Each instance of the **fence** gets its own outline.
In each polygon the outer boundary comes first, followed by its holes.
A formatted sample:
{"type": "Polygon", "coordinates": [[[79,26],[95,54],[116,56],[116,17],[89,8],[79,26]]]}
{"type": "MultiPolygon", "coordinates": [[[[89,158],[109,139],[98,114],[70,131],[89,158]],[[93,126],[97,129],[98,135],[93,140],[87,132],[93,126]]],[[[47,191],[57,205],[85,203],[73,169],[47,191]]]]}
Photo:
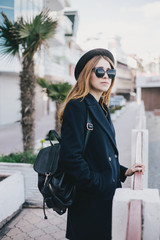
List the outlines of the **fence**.
{"type": "Polygon", "coordinates": [[[145,117],[144,104],[140,103],[139,112],[137,118],[137,129],[132,130],[132,154],[131,152],[132,160],[131,158],[132,163],[143,163],[146,167],[146,171],[144,177],[141,172],[136,172],[132,178],[131,189],[117,189],[114,197],[113,204],[112,229],[112,239],[115,240],[159,240],[160,212],[160,207],[159,194],[157,189],[148,189],[148,131],[146,128],[146,121],[145,117]]]}

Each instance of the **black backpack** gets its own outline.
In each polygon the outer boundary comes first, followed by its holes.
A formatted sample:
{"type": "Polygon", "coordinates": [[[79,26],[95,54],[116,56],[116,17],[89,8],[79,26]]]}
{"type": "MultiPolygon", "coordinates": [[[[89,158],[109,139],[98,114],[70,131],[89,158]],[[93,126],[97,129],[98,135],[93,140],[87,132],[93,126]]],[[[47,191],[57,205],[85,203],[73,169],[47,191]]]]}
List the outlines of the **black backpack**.
{"type": "MultiPolygon", "coordinates": [[[[72,205],[75,197],[75,193],[76,189],[74,185],[69,181],[65,174],[60,167],[59,162],[59,158],[61,143],[61,138],[55,130],[49,130],[49,138],[51,146],[41,149],[38,154],[34,164],[34,169],[38,174],[38,186],[39,190],[43,196],[43,204],[44,218],[47,219],[45,211],[45,203],[48,208],[52,208],[55,211],[60,215],[64,214],[68,208],[72,205]],[[53,145],[51,139],[52,133],[59,142],[53,145]]],[[[91,122],[91,117],[89,112],[87,112],[86,137],[85,135],[83,154],[85,150],[87,145],[90,132],[90,130],[93,130],[93,125],[91,122]]]]}

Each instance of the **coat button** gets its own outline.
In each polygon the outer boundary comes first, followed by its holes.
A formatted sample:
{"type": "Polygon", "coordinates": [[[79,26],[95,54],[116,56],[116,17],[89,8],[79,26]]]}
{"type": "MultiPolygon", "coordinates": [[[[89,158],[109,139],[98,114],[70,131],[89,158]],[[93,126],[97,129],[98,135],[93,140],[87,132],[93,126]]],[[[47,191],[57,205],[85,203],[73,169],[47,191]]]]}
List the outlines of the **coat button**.
{"type": "Polygon", "coordinates": [[[113,177],[112,181],[115,182],[115,179],[113,177]]]}
{"type": "Polygon", "coordinates": [[[111,161],[111,157],[107,158],[110,160],[108,161],[111,161]]]}
{"type": "Polygon", "coordinates": [[[115,158],[119,158],[118,157],[115,153],[115,158]]]}

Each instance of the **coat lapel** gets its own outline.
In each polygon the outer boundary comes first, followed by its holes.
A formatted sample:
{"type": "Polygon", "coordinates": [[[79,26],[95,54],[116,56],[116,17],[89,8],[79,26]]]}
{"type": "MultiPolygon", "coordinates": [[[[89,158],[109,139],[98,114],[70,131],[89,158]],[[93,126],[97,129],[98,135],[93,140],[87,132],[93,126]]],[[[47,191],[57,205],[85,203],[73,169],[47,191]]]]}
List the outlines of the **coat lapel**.
{"type": "Polygon", "coordinates": [[[101,127],[102,127],[105,132],[106,132],[113,144],[117,151],[117,148],[114,133],[113,127],[111,122],[110,115],[108,109],[106,109],[108,113],[109,121],[107,119],[102,109],[99,104],[94,97],[90,94],[88,94],[85,98],[87,104],[89,109],[93,116],[101,127]]]}
{"type": "Polygon", "coordinates": [[[104,106],[108,114],[108,120],[110,124],[112,131],[114,135],[114,139],[115,137],[115,130],[111,119],[109,110],[105,104],[104,106]]]}

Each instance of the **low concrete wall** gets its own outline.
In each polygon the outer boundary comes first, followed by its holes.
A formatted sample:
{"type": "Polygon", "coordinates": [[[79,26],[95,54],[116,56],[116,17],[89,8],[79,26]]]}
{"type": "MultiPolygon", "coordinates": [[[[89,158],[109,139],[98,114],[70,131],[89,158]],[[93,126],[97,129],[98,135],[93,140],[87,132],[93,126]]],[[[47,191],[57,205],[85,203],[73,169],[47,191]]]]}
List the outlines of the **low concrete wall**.
{"type": "MultiPolygon", "coordinates": [[[[24,180],[23,175],[19,172],[18,172],[14,174],[10,176],[9,176],[0,182],[0,227],[1,227],[7,222],[10,217],[14,215],[21,207],[25,200],[24,197],[24,180]]],[[[5,175],[9,175],[8,173],[5,175]]]]}
{"type": "Polygon", "coordinates": [[[33,204],[42,204],[42,197],[37,187],[38,177],[37,173],[33,170],[33,165],[31,164],[12,163],[0,163],[0,173],[3,174],[8,174],[10,175],[17,172],[21,172],[24,178],[25,199],[25,202],[33,204]]]}
{"type": "MultiPolygon", "coordinates": [[[[145,174],[143,176],[143,186],[144,188],[148,188],[148,156],[148,130],[146,129],[142,129],[140,130],[136,129],[132,129],[132,136],[131,153],[131,165],[133,165],[136,161],[136,153],[137,141],[137,137],[138,133],[141,133],[142,135],[142,152],[141,159],[142,157],[142,162],[145,166],[145,174]]],[[[131,178],[131,188],[133,188],[133,184],[134,174],[131,178]]]]}
{"type": "Polygon", "coordinates": [[[127,227],[128,217],[128,210],[129,202],[132,200],[141,200],[142,202],[143,208],[143,226],[142,239],[147,240],[158,240],[160,235],[160,204],[159,193],[157,189],[132,190],[132,189],[125,188],[123,189],[117,189],[113,200],[112,226],[112,240],[125,240],[126,238],[127,227]]]}

